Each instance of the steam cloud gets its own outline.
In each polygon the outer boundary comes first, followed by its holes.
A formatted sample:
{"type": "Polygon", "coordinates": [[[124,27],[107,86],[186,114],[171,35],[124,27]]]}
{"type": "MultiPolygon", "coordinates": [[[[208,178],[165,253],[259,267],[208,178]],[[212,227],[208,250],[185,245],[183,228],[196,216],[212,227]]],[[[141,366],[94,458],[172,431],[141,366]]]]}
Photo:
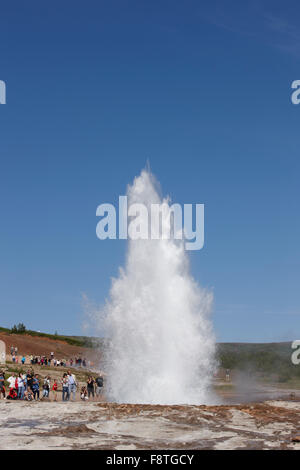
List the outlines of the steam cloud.
{"type": "MultiPolygon", "coordinates": [[[[110,295],[104,310],[109,339],[106,362],[109,399],[117,402],[130,403],[175,404],[198,404],[211,402],[210,383],[214,366],[215,341],[210,320],[212,294],[199,286],[189,273],[189,260],[182,241],[172,239],[166,240],[129,240],[125,268],[120,268],[119,277],[112,280],[110,295]]],[[[157,190],[157,183],[149,170],[143,170],[128,189],[128,203],[143,203],[149,208],[152,203],[169,203],[168,199],[162,201],[157,190]]],[[[169,223],[170,219],[166,218],[161,223],[169,223]]]]}

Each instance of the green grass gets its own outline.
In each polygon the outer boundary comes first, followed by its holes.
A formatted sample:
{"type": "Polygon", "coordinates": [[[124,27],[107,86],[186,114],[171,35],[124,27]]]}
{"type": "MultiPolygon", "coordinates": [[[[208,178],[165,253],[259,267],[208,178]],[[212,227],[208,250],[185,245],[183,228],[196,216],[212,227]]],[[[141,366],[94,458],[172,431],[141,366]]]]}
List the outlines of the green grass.
{"type": "Polygon", "coordinates": [[[6,328],[0,327],[0,332],[10,333],[12,331],[10,329],[6,328]]]}
{"type": "Polygon", "coordinates": [[[49,339],[62,341],[74,346],[89,348],[97,348],[101,347],[103,341],[101,338],[82,336],[76,336],[58,335],[34,331],[32,330],[26,330],[25,332],[21,332],[17,333],[17,332],[12,333],[10,329],[6,328],[0,327],[0,332],[3,332],[7,334],[11,334],[28,335],[34,337],[44,337],[49,339]]]}
{"type": "MultiPolygon", "coordinates": [[[[239,371],[245,371],[252,375],[255,374],[262,380],[273,381],[279,384],[300,383],[300,365],[294,365],[291,361],[292,350],[290,341],[281,343],[219,343],[217,346],[217,359],[220,367],[227,369],[239,371]]],[[[49,339],[62,341],[68,344],[80,347],[105,349],[105,339],[82,336],[71,336],[45,333],[29,330],[24,333],[13,333],[16,334],[24,334],[36,337],[44,337],[49,339]]],[[[11,334],[10,329],[0,327],[0,332],[11,334]]]]}
{"type": "Polygon", "coordinates": [[[291,360],[291,356],[293,351],[291,347],[291,343],[286,342],[282,343],[219,343],[217,349],[217,357],[220,366],[226,369],[241,371],[245,371],[251,374],[255,374],[263,380],[272,381],[281,384],[289,384],[293,382],[298,383],[300,380],[300,365],[294,365],[291,360]]]}

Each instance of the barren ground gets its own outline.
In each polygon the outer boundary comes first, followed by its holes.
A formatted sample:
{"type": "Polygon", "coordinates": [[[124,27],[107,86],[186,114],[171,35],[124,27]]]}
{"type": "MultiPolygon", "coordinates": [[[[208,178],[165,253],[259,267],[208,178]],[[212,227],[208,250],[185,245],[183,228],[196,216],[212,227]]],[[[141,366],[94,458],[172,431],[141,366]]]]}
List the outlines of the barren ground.
{"type": "MultiPolygon", "coordinates": [[[[0,449],[155,449],[300,449],[300,390],[281,390],[277,385],[259,385],[252,379],[241,387],[222,381],[215,383],[216,392],[221,402],[226,404],[211,406],[189,406],[131,405],[92,401],[81,402],[78,392],[76,403],[56,401],[27,402],[0,400],[0,449]]],[[[0,335],[6,341],[8,351],[11,344],[19,348],[20,353],[31,354],[49,354],[53,350],[57,357],[66,358],[78,355],[99,353],[45,338],[34,338],[24,335],[0,335]]],[[[66,368],[42,367],[34,366],[34,370],[40,374],[41,381],[47,373],[53,378],[60,379],[66,368]]],[[[75,373],[80,386],[84,384],[89,373],[86,369],[75,369],[75,373]]],[[[8,363],[6,368],[8,377],[9,371],[17,370],[22,366],[8,363]]],[[[61,401],[61,392],[57,397],[61,401]]]]}
{"type": "Polygon", "coordinates": [[[300,449],[300,442],[292,442],[300,434],[300,401],[275,401],[238,405],[198,406],[125,405],[112,403],[70,402],[65,403],[59,402],[12,402],[1,400],[0,405],[0,422],[1,432],[0,449],[153,449],[300,449]]]}
{"type": "Polygon", "coordinates": [[[86,357],[93,351],[89,349],[69,344],[64,341],[57,339],[53,339],[45,337],[33,336],[35,337],[25,334],[11,334],[0,332],[0,340],[3,340],[6,344],[6,352],[9,360],[11,359],[10,350],[11,346],[17,347],[19,356],[23,355],[27,356],[34,355],[45,355],[50,358],[50,352],[54,352],[56,358],[61,359],[73,357],[77,356],[86,357]]]}

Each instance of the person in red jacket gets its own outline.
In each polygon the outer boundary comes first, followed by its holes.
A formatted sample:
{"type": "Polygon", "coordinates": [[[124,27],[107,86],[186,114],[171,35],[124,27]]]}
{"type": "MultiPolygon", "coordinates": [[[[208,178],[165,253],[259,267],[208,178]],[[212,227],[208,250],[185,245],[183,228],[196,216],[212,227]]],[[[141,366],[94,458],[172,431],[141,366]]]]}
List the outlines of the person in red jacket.
{"type": "Polygon", "coordinates": [[[58,386],[55,378],[54,381],[52,388],[53,393],[54,397],[54,401],[57,401],[57,392],[58,386]]]}
{"type": "Polygon", "coordinates": [[[17,394],[15,390],[16,389],[11,388],[9,393],[7,397],[8,400],[16,400],[17,398],[17,394]]]}

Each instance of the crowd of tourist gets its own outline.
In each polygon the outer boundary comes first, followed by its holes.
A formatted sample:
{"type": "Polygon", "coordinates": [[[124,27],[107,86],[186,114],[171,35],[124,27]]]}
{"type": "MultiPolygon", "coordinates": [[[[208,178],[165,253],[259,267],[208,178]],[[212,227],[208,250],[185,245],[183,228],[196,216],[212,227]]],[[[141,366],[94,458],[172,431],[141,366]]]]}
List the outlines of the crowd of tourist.
{"type": "MultiPolygon", "coordinates": [[[[18,374],[12,373],[6,380],[4,371],[0,369],[0,397],[9,400],[25,400],[29,401],[36,400],[40,400],[41,396],[48,399],[51,397],[54,401],[58,401],[58,392],[61,391],[61,395],[62,401],[75,401],[78,388],[78,384],[75,375],[69,370],[65,372],[60,380],[53,379],[48,375],[43,379],[30,368],[24,374],[20,372],[18,374]]],[[[103,377],[99,375],[96,377],[89,376],[85,385],[80,388],[80,398],[83,400],[93,399],[96,397],[101,397],[103,388],[103,377]]]]}
{"type": "Polygon", "coordinates": [[[54,357],[54,352],[51,352],[50,355],[31,355],[27,358],[23,355],[18,356],[18,347],[11,346],[10,350],[11,354],[11,358],[13,363],[20,363],[24,365],[29,362],[32,365],[51,366],[51,365],[59,367],[59,366],[68,367],[90,367],[91,363],[84,358],[78,357],[67,359],[58,359],[54,357]]]}

